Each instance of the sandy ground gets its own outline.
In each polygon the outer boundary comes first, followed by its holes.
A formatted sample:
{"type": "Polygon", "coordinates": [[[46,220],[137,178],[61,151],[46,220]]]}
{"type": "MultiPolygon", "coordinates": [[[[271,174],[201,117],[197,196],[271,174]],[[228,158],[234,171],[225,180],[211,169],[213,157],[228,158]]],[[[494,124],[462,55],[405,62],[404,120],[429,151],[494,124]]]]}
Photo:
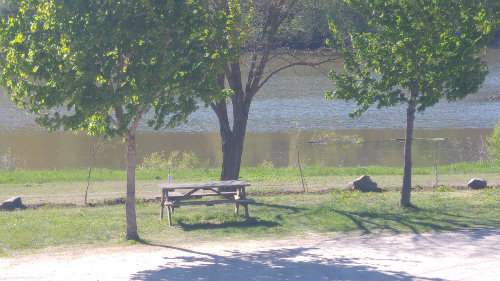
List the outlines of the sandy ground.
{"type": "Polygon", "coordinates": [[[240,245],[236,242],[224,243],[209,243],[185,246],[134,246],[95,249],[76,249],[72,251],[48,253],[4,259],[0,259],[0,280],[201,280],[379,280],[383,281],[400,280],[485,280],[489,281],[500,280],[500,229],[487,229],[444,233],[358,236],[353,237],[297,239],[269,241],[249,241],[240,245]]]}

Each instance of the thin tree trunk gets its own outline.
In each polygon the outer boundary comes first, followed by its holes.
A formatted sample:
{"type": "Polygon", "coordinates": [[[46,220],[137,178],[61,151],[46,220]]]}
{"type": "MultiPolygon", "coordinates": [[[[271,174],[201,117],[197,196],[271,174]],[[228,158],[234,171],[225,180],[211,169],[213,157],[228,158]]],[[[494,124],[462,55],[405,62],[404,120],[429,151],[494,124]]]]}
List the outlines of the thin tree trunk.
{"type": "Polygon", "coordinates": [[[435,176],[435,187],[438,187],[439,185],[438,168],[438,161],[436,153],[436,151],[434,151],[434,162],[435,172],[434,170],[435,176]]]}
{"type": "Polygon", "coordinates": [[[139,241],[140,239],[138,234],[137,227],[135,205],[136,201],[135,196],[135,180],[136,158],[136,145],[135,134],[129,132],[128,136],[126,137],[127,153],[127,184],[126,207],[126,239],[139,241]]]}
{"type": "Polygon", "coordinates": [[[91,153],[91,161],[89,165],[87,183],[84,199],[84,205],[87,206],[88,192],[90,184],[91,177],[91,173],[93,168],[93,166],[98,155],[102,153],[104,150],[104,145],[105,139],[100,136],[99,136],[93,146],[91,153]]]}
{"type": "Polygon", "coordinates": [[[92,169],[95,161],[95,157],[93,153],[92,158],[91,163],[90,163],[88,171],[88,175],[87,184],[84,197],[84,205],[87,206],[88,190],[89,190],[91,175],[92,169]]]}
{"type": "Polygon", "coordinates": [[[300,160],[300,151],[298,145],[297,146],[297,161],[301,178],[301,180],[303,188],[303,192],[306,193],[308,190],[307,191],[306,186],[303,172],[300,160]]]}
{"type": "Polygon", "coordinates": [[[405,142],[404,155],[404,167],[403,184],[401,192],[401,196],[400,205],[407,207],[411,206],[410,197],[411,199],[411,191],[412,161],[411,156],[412,146],[413,130],[414,118],[415,120],[416,103],[413,99],[408,102],[407,115],[407,121],[405,142]]]}

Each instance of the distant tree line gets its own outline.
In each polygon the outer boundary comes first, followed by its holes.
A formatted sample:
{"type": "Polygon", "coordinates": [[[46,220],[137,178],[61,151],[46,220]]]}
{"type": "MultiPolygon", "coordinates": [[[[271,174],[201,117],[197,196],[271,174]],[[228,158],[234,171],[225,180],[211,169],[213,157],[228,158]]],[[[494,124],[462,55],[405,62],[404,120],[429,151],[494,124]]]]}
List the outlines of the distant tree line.
{"type": "MultiPolygon", "coordinates": [[[[366,29],[367,25],[363,17],[356,11],[351,8],[342,0],[298,0],[284,17],[284,18],[276,35],[273,46],[275,48],[283,48],[304,50],[305,49],[317,49],[322,47],[326,47],[326,39],[333,39],[329,27],[329,21],[333,20],[344,30],[355,28],[359,30],[366,29]]],[[[263,33],[260,29],[265,13],[265,4],[266,0],[256,0],[251,23],[251,28],[248,34],[245,49],[250,49],[259,43],[259,36],[263,33]]]]}
{"type": "MultiPolygon", "coordinates": [[[[342,31],[352,30],[365,31],[369,31],[369,27],[366,18],[344,0],[300,0],[295,3],[294,7],[284,19],[276,35],[273,47],[275,49],[314,50],[327,46],[326,41],[334,39],[329,28],[329,22],[334,21],[337,27],[342,31]]],[[[263,3],[268,0],[256,0],[252,18],[250,23],[251,28],[247,34],[247,40],[243,49],[249,50],[258,44],[259,37],[262,33],[260,29],[264,15],[264,7],[263,3]]],[[[500,25],[497,31],[488,45],[491,47],[500,47],[500,25]]]]}
{"type": "MultiPolygon", "coordinates": [[[[364,16],[354,9],[343,0],[298,0],[294,8],[284,19],[276,35],[272,49],[314,50],[327,46],[326,41],[334,39],[329,28],[329,22],[333,20],[336,24],[338,28],[345,31],[349,29],[351,30],[366,31],[369,27],[364,16]]],[[[244,50],[249,50],[258,45],[259,37],[262,33],[260,29],[264,16],[264,3],[268,0],[255,0],[253,14],[250,21],[251,28],[248,30],[247,39],[243,47],[244,50]]],[[[500,25],[489,44],[490,47],[500,47],[500,25]]],[[[0,3],[0,15],[4,18],[9,12],[5,3],[0,3]]]]}

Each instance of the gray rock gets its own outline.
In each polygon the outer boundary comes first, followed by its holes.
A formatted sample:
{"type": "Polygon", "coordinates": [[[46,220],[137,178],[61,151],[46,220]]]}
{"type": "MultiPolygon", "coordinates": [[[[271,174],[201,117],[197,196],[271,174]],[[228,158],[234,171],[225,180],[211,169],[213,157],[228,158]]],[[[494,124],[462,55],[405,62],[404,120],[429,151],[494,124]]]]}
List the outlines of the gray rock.
{"type": "Polygon", "coordinates": [[[22,203],[21,197],[13,197],[5,201],[0,204],[0,210],[13,210],[17,208],[24,209],[25,207],[22,203]]]}
{"type": "Polygon", "coordinates": [[[365,175],[364,175],[350,183],[349,186],[354,190],[359,190],[363,192],[379,192],[382,190],[377,187],[377,183],[371,180],[369,176],[365,175]]]}
{"type": "Polygon", "coordinates": [[[468,186],[469,187],[473,189],[482,189],[487,187],[487,181],[483,179],[474,178],[469,181],[468,186]]]}

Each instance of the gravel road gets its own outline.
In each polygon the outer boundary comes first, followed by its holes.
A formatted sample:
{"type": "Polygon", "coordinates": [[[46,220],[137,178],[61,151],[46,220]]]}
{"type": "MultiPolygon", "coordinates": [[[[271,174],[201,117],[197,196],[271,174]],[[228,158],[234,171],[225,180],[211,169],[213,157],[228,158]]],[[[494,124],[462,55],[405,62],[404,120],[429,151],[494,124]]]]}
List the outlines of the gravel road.
{"type": "Polygon", "coordinates": [[[408,234],[390,235],[384,234],[330,238],[313,236],[309,239],[301,239],[250,241],[241,244],[237,242],[207,243],[192,245],[164,246],[151,246],[135,245],[120,247],[89,249],[78,248],[32,255],[0,259],[0,280],[183,280],[359,280],[378,280],[382,281],[405,280],[433,281],[450,280],[482,280],[489,281],[500,280],[500,228],[440,233],[408,234]]]}

